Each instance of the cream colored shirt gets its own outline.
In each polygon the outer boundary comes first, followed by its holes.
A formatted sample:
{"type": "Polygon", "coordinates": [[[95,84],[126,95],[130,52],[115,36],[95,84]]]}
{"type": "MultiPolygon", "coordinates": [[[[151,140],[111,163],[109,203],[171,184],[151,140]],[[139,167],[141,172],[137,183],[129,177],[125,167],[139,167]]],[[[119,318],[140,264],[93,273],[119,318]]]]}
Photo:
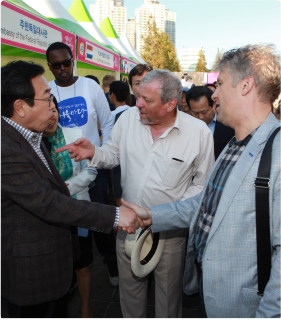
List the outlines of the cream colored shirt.
{"type": "Polygon", "coordinates": [[[112,168],[120,164],[121,168],[121,178],[122,196],[126,201],[133,202],[141,206],[148,207],[191,197],[201,192],[208,174],[214,163],[213,136],[211,132],[204,122],[178,110],[174,125],[165,131],[157,140],[153,141],[150,126],[141,124],[138,107],[132,107],[124,112],[120,117],[113,128],[108,141],[101,147],[96,147],[95,155],[91,161],[88,160],[88,166],[103,168],[112,168]],[[173,160],[173,158],[178,159],[182,161],[173,160]]]}

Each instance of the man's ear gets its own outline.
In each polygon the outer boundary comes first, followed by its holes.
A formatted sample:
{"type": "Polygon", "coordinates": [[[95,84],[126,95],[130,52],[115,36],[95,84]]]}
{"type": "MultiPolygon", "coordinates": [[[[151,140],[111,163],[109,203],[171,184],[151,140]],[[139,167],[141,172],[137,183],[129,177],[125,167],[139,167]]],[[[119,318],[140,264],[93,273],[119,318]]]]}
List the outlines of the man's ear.
{"type": "Polygon", "coordinates": [[[24,108],[26,103],[23,100],[19,99],[15,101],[13,105],[14,109],[14,114],[16,113],[18,116],[22,118],[25,117],[25,108],[24,108]]]}
{"type": "Polygon", "coordinates": [[[177,99],[175,98],[172,99],[171,98],[167,104],[167,112],[170,112],[174,110],[177,106],[177,99]]]}
{"type": "Polygon", "coordinates": [[[247,77],[241,81],[241,92],[242,96],[244,96],[248,94],[253,88],[255,84],[254,78],[251,76],[249,76],[247,77]]]}

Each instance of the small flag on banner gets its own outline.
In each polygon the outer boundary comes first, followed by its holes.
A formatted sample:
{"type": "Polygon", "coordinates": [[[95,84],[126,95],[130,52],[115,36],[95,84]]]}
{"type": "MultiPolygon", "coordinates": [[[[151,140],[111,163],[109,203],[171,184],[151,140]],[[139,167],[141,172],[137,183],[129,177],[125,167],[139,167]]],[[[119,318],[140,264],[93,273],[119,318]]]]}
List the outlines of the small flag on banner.
{"type": "Polygon", "coordinates": [[[91,45],[87,44],[87,50],[91,50],[92,52],[93,48],[91,45]]]}

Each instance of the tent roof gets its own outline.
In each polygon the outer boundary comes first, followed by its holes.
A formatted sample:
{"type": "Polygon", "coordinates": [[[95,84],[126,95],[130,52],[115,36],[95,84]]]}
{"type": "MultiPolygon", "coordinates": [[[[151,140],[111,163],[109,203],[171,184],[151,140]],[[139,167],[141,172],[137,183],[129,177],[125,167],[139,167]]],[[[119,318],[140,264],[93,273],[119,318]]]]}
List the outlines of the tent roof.
{"type": "Polygon", "coordinates": [[[142,58],[137,52],[131,43],[126,34],[125,30],[124,30],[120,38],[120,39],[122,42],[130,51],[137,60],[144,64],[145,62],[142,58]]]}
{"type": "Polygon", "coordinates": [[[104,19],[100,27],[100,29],[106,37],[118,39],[119,38],[114,28],[111,23],[110,19],[108,17],[104,19]]]}
{"type": "Polygon", "coordinates": [[[6,2],[7,2],[18,7],[35,15],[46,21],[49,20],[46,17],[37,11],[32,8],[34,7],[32,7],[23,1],[21,0],[6,0],[6,2]]]}
{"type": "Polygon", "coordinates": [[[122,54],[126,59],[126,57],[138,63],[140,62],[134,57],[130,51],[122,42],[118,36],[114,28],[111,23],[109,18],[105,18],[100,27],[100,29],[103,33],[108,39],[112,45],[118,49],[122,54]]]}
{"type": "MultiPolygon", "coordinates": [[[[85,38],[102,47],[106,46],[96,39],[83,28],[72,16],[61,4],[58,0],[24,0],[27,4],[36,10],[42,15],[53,23],[66,30],[73,33],[85,38]]],[[[8,0],[16,3],[17,4],[18,0],[8,0]]],[[[107,48],[112,51],[112,46],[107,48]]]]}
{"type": "Polygon", "coordinates": [[[81,22],[93,22],[93,20],[91,16],[88,11],[88,10],[83,1],[84,0],[73,0],[73,1],[68,11],[75,19],[76,21],[81,22]]]}
{"type": "Polygon", "coordinates": [[[88,33],[105,46],[106,46],[116,53],[120,54],[120,51],[111,44],[110,42],[104,35],[95,23],[90,15],[90,14],[85,5],[83,0],[73,0],[71,6],[68,11],[71,15],[88,33]]]}

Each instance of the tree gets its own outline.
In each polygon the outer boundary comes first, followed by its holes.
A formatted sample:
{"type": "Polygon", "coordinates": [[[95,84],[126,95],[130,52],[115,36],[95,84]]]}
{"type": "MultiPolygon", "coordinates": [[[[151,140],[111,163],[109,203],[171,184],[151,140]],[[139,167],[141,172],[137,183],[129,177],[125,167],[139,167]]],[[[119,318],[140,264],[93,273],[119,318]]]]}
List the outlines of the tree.
{"type": "Polygon", "coordinates": [[[209,71],[206,66],[207,66],[207,65],[206,61],[205,56],[202,48],[199,52],[199,56],[196,68],[196,70],[194,71],[199,72],[209,72],[209,71]]]}
{"type": "Polygon", "coordinates": [[[151,17],[147,25],[148,34],[147,37],[142,37],[144,40],[144,45],[142,49],[141,54],[142,58],[155,69],[167,69],[171,71],[177,71],[177,72],[181,71],[178,59],[177,58],[175,49],[168,35],[164,32],[157,29],[155,20],[151,17]]]}
{"type": "Polygon", "coordinates": [[[221,50],[220,51],[218,47],[217,50],[217,51],[215,59],[211,70],[214,71],[219,62],[223,55],[224,51],[223,49],[221,50]]]}

